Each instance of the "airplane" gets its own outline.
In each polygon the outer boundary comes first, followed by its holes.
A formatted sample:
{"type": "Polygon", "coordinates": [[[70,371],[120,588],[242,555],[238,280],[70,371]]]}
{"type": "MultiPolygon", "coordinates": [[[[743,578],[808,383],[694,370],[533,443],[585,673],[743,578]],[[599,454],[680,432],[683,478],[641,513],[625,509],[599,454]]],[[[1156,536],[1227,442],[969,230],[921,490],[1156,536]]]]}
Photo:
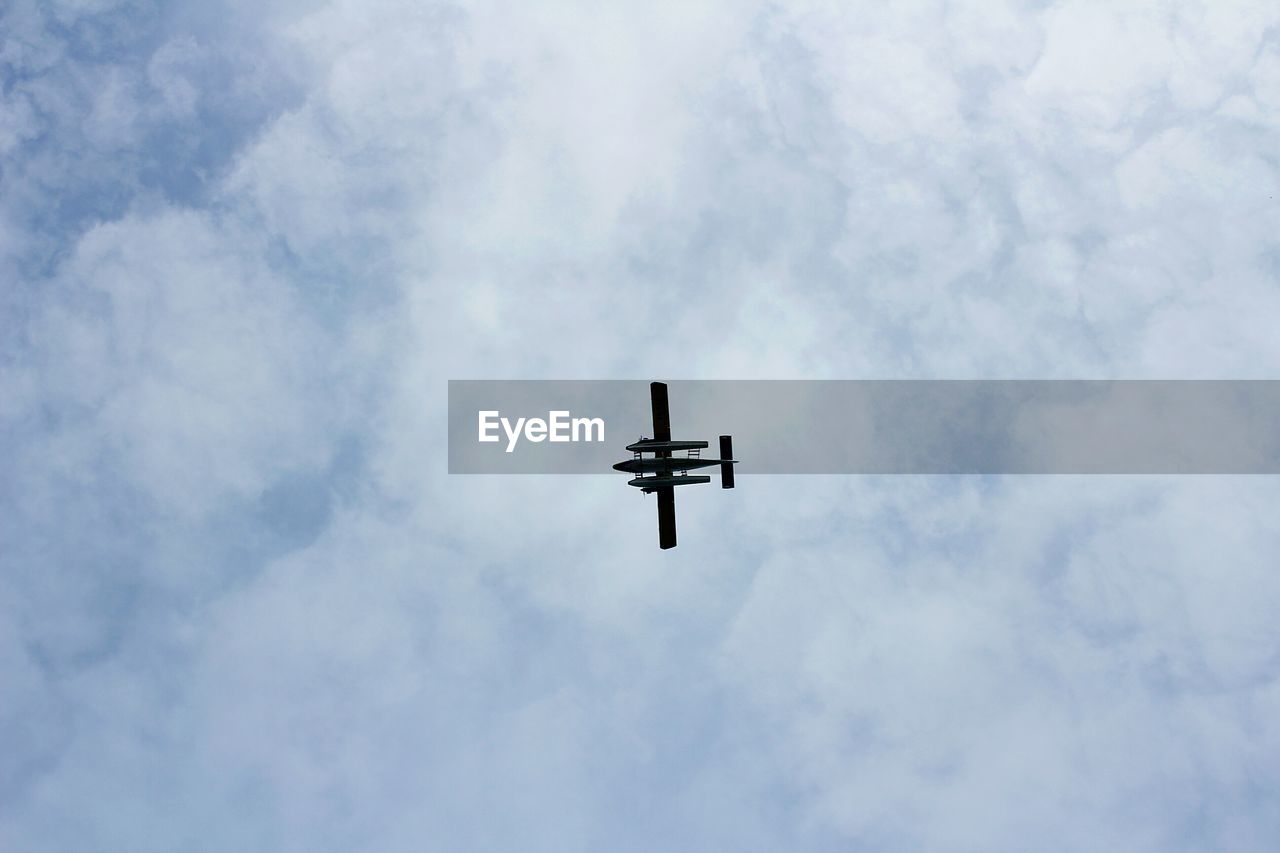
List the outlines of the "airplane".
{"type": "Polygon", "coordinates": [[[689,475],[689,470],[720,465],[722,489],[734,489],[734,476],[731,435],[719,436],[720,459],[706,459],[699,457],[700,450],[709,446],[707,441],[672,440],[671,435],[667,384],[653,381],[650,385],[654,438],[643,438],[625,447],[634,454],[632,459],[614,464],[612,469],[638,475],[627,483],[645,493],[656,493],[658,497],[659,544],[661,549],[672,549],[677,545],[674,492],[675,486],[709,483],[712,477],[702,475],[689,475]],[[685,452],[685,456],[673,456],[672,452],[685,452]],[[652,458],[645,458],[644,453],[653,453],[652,458]]]}

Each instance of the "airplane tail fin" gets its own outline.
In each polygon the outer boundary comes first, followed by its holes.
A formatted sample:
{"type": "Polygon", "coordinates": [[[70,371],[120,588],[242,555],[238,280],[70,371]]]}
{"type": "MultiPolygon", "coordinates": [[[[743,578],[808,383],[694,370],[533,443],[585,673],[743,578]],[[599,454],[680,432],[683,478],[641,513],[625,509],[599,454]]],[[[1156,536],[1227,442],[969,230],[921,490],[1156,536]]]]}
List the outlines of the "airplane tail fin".
{"type": "Polygon", "coordinates": [[[719,437],[720,458],[727,461],[721,461],[721,480],[723,489],[733,489],[735,484],[732,457],[732,441],[731,436],[723,435],[719,437]]]}

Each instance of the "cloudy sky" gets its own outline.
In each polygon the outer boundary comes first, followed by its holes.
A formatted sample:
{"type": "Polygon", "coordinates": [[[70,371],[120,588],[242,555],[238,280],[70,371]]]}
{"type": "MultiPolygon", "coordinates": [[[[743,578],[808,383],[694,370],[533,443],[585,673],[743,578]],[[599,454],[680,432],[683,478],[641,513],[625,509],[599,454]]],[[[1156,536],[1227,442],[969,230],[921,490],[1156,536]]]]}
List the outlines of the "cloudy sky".
{"type": "Polygon", "coordinates": [[[1275,378],[1280,367],[1280,8],[1269,2],[598,3],[8,0],[0,11],[0,849],[18,851],[1271,850],[1280,834],[1280,483],[1269,477],[748,477],[732,492],[681,493],[681,547],[657,552],[652,507],[615,477],[449,477],[445,472],[446,380],[456,378],[1275,378]]]}

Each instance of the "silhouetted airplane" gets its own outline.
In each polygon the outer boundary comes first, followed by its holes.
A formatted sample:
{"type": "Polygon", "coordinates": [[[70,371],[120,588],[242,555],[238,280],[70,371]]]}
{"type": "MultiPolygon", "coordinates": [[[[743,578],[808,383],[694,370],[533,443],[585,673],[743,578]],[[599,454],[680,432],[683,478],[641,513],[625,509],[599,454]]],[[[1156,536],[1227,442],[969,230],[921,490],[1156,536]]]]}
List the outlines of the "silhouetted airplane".
{"type": "Polygon", "coordinates": [[[719,436],[720,459],[704,459],[699,456],[700,450],[708,447],[707,441],[671,440],[667,384],[659,382],[651,382],[651,397],[654,437],[641,439],[625,448],[633,453],[633,458],[613,465],[614,470],[637,474],[627,485],[640,488],[643,493],[656,493],[658,497],[659,548],[668,549],[677,545],[676,532],[674,490],[675,486],[710,483],[710,476],[689,475],[688,470],[719,465],[721,470],[722,489],[734,488],[734,477],[731,435],[719,436]],[[672,456],[672,451],[684,451],[687,455],[678,457],[672,456]],[[654,454],[652,458],[644,458],[645,452],[654,454]]]}

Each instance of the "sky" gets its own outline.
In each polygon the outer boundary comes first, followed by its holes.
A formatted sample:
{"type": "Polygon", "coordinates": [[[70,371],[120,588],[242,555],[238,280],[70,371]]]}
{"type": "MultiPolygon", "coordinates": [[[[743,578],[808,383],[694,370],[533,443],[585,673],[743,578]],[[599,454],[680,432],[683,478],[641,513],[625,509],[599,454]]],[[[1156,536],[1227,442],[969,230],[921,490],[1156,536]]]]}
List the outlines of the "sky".
{"type": "Polygon", "coordinates": [[[20,851],[1271,850],[1280,834],[1280,526],[1274,477],[752,477],[744,459],[736,490],[681,493],[679,549],[657,552],[653,506],[615,477],[489,477],[446,474],[447,379],[1264,379],[1280,367],[1280,8],[1268,2],[513,3],[10,0],[0,5],[0,850],[20,851]]]}

